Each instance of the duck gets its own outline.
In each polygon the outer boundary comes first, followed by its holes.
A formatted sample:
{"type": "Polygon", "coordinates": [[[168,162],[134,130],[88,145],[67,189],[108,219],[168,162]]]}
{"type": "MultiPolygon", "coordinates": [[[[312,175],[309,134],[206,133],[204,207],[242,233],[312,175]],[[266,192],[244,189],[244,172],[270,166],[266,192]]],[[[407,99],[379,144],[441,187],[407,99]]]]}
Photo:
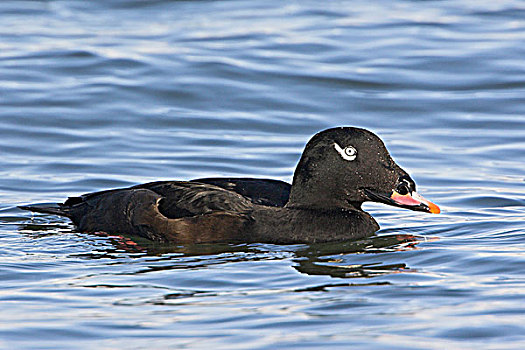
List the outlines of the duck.
{"type": "Polygon", "coordinates": [[[374,133],[365,129],[345,126],[327,129],[317,133],[308,141],[296,167],[291,184],[279,180],[251,178],[202,178],[186,181],[156,181],[125,188],[106,190],[68,198],[65,202],[52,205],[28,205],[18,207],[24,210],[68,217],[80,232],[100,232],[143,237],[162,244],[240,243],[304,244],[353,240],[371,236],[381,228],[373,217],[362,209],[362,204],[371,201],[416,211],[438,214],[440,210],[437,205],[427,200],[416,191],[416,185],[408,173],[393,160],[382,140],[374,133]]]}

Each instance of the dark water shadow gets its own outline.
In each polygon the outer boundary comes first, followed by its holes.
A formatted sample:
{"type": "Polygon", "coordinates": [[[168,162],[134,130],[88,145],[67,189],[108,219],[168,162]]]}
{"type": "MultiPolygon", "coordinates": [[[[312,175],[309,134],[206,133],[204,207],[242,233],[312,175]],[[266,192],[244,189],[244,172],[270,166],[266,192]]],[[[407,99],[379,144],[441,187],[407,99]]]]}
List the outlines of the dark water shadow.
{"type": "Polygon", "coordinates": [[[417,244],[425,239],[421,237],[407,234],[391,234],[387,235],[373,236],[362,240],[331,243],[312,245],[305,249],[294,252],[297,257],[293,259],[296,264],[294,267],[297,271],[310,275],[327,275],[339,278],[353,278],[374,277],[380,275],[398,272],[409,269],[405,263],[387,264],[356,264],[348,265],[344,263],[344,255],[364,253],[369,254],[376,254],[395,251],[415,249],[417,244]]]}

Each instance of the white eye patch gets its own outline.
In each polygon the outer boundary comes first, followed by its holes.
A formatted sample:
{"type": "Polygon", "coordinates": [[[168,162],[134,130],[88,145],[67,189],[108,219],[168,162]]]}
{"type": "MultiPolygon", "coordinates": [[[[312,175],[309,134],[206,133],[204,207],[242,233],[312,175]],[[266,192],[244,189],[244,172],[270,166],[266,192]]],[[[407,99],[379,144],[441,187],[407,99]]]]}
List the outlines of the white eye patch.
{"type": "Polygon", "coordinates": [[[351,161],[355,160],[357,156],[357,151],[354,147],[350,146],[345,147],[344,149],[340,147],[337,143],[334,143],[334,147],[344,160],[351,161]]]}

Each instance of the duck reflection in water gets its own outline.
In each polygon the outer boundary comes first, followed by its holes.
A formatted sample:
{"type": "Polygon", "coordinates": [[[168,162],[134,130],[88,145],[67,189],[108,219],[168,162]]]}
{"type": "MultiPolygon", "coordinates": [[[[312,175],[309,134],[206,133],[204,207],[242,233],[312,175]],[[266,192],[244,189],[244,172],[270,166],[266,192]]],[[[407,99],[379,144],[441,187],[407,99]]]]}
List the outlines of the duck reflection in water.
{"type": "MultiPolygon", "coordinates": [[[[357,253],[378,254],[382,253],[417,249],[417,244],[423,241],[427,241],[429,237],[424,237],[401,233],[376,236],[350,241],[277,246],[262,244],[204,243],[198,244],[167,244],[152,241],[139,236],[133,236],[111,235],[104,232],[97,232],[85,234],[75,232],[73,226],[66,223],[48,223],[39,218],[39,222],[19,225],[19,232],[35,239],[61,234],[73,234],[89,237],[97,236],[103,239],[92,242],[97,246],[94,251],[82,253],[73,253],[72,257],[94,260],[99,259],[118,259],[123,255],[136,258],[157,256],[163,262],[162,267],[147,267],[153,271],[159,270],[184,269],[188,268],[188,259],[190,259],[192,268],[206,268],[212,265],[242,261],[253,261],[286,258],[292,258],[293,266],[298,272],[310,275],[323,275],[341,278],[366,278],[386,274],[411,271],[403,262],[383,264],[380,257],[379,262],[362,264],[358,263],[348,264],[347,260],[357,253]],[[165,263],[169,259],[174,263],[165,263]]],[[[340,285],[327,284],[321,288],[336,287],[340,285]]],[[[348,286],[348,283],[342,283],[341,286],[348,286]]]]}

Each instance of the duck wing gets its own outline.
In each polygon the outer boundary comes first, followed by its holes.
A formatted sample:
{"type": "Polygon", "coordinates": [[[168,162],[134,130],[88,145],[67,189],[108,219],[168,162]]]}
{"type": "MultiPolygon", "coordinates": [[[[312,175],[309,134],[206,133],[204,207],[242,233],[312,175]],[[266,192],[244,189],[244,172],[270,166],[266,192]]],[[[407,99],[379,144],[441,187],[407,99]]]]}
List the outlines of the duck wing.
{"type": "Polygon", "coordinates": [[[178,218],[190,216],[207,214],[218,211],[223,211],[237,213],[249,211],[253,207],[253,203],[248,199],[241,195],[233,191],[217,186],[210,184],[191,181],[160,181],[140,185],[132,187],[134,189],[148,189],[162,196],[159,202],[159,210],[169,218],[178,218]]]}
{"type": "Polygon", "coordinates": [[[144,184],[126,188],[90,193],[77,197],[71,197],[65,202],[52,207],[25,206],[24,209],[66,216],[70,218],[79,230],[86,232],[104,231],[109,233],[139,235],[155,241],[183,243],[213,242],[241,240],[246,231],[245,226],[252,221],[248,213],[253,206],[252,202],[237,193],[212,185],[185,181],[165,181],[144,184]]]}
{"type": "Polygon", "coordinates": [[[237,193],[249,199],[252,203],[261,205],[279,207],[283,207],[288,201],[291,188],[290,184],[283,181],[270,179],[242,178],[202,178],[191,181],[209,184],[237,193]]]}

